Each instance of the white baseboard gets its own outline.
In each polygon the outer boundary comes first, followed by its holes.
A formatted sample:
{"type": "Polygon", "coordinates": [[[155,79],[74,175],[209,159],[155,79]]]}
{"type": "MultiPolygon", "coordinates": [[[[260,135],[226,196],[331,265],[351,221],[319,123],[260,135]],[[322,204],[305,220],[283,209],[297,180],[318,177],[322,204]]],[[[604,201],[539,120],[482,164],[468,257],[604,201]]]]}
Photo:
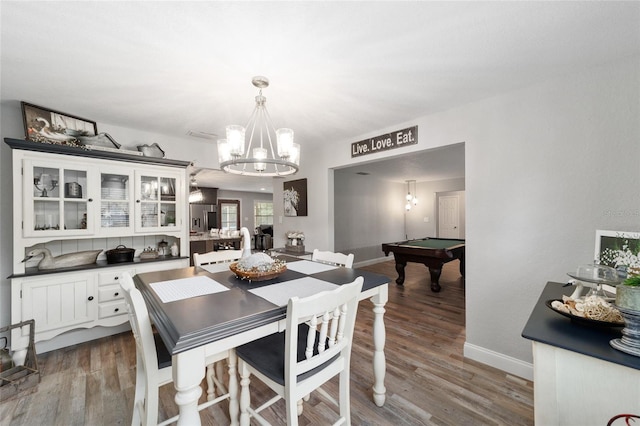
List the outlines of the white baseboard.
{"type": "Polygon", "coordinates": [[[481,347],[469,343],[465,343],[463,353],[465,357],[499,369],[508,373],[528,380],[533,381],[533,364],[521,361],[521,360],[481,347]]]}

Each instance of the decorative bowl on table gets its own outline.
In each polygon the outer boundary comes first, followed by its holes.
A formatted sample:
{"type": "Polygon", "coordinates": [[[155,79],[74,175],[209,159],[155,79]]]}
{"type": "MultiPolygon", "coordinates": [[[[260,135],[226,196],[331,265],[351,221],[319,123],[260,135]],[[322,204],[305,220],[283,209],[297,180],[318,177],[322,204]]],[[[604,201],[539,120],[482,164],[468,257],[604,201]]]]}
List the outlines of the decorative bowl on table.
{"type": "MultiPolygon", "coordinates": [[[[595,303],[603,309],[584,309],[584,306],[579,306],[576,310],[576,301],[570,298],[565,296],[562,300],[556,299],[547,300],[545,304],[549,308],[555,312],[570,319],[575,322],[584,325],[600,327],[624,327],[625,323],[619,311],[607,301],[595,303]],[[593,315],[594,312],[598,314],[593,315]]],[[[582,303],[579,299],[577,302],[582,303]]]]}
{"type": "Polygon", "coordinates": [[[229,268],[238,278],[250,281],[264,281],[276,278],[287,270],[286,263],[285,261],[278,259],[274,259],[264,253],[256,253],[231,264],[229,268]]]}

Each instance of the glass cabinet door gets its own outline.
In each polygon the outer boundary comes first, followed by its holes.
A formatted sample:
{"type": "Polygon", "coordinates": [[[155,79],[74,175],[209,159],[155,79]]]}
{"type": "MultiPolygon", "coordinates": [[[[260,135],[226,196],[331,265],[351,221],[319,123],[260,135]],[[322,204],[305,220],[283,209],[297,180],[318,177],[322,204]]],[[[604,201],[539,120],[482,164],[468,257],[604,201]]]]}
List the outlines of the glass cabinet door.
{"type": "Polygon", "coordinates": [[[78,235],[90,233],[93,225],[91,218],[91,204],[93,200],[87,194],[90,179],[88,169],[72,165],[57,167],[52,167],[48,164],[31,161],[26,161],[24,170],[25,188],[25,197],[23,230],[25,236],[68,235],[78,235]]]}
{"type": "Polygon", "coordinates": [[[176,190],[179,186],[180,174],[170,175],[166,174],[158,175],[154,175],[146,173],[136,174],[136,228],[143,231],[155,229],[174,230],[177,228],[179,211],[176,204],[176,190]]]}
{"type": "Polygon", "coordinates": [[[112,169],[108,171],[101,171],[100,176],[100,219],[99,226],[102,233],[118,233],[122,231],[126,228],[133,228],[133,223],[131,214],[132,196],[132,181],[130,172],[122,170],[112,169]]]}

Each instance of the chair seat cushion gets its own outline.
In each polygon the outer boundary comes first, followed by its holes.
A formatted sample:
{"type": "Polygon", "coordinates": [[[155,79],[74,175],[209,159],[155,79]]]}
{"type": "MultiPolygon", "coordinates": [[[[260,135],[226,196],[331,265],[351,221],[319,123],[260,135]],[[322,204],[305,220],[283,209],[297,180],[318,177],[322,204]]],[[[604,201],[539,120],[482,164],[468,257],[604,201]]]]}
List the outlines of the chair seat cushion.
{"type": "Polygon", "coordinates": [[[156,349],[158,364],[158,368],[161,369],[172,365],[172,357],[158,333],[153,333],[156,349]]]}
{"type": "MultiPolygon", "coordinates": [[[[270,379],[281,385],[284,385],[285,335],[284,331],[279,333],[275,333],[236,348],[236,352],[237,356],[270,379]]],[[[305,360],[306,341],[309,329],[308,324],[302,323],[298,327],[297,358],[298,362],[305,360]]],[[[297,381],[299,382],[313,375],[338,358],[338,354],[323,364],[309,371],[298,376],[297,381]]],[[[317,345],[319,337],[317,333],[313,356],[318,354],[317,345]]]]}

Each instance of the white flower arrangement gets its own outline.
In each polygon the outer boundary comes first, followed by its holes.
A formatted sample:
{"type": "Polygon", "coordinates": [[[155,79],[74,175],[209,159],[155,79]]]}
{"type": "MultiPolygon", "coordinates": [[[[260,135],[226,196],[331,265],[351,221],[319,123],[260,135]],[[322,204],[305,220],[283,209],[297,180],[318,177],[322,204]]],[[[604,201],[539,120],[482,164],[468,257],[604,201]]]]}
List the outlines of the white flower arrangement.
{"type": "Polygon", "coordinates": [[[287,238],[292,239],[297,239],[304,240],[305,237],[303,232],[299,231],[287,231],[286,236],[287,238]]]}

